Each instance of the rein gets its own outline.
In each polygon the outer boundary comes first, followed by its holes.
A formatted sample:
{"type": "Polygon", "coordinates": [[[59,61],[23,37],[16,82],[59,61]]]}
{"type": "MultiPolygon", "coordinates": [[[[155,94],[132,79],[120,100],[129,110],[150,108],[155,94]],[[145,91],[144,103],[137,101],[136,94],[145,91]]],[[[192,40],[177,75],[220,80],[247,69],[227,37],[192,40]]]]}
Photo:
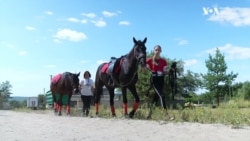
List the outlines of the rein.
{"type": "Polygon", "coordinates": [[[118,83],[116,79],[114,79],[115,83],[119,86],[121,87],[125,87],[132,83],[132,82],[134,79],[137,73],[138,65],[139,64],[138,61],[138,59],[136,65],[136,70],[133,75],[133,76],[130,80],[129,82],[124,85],[118,83]]]}

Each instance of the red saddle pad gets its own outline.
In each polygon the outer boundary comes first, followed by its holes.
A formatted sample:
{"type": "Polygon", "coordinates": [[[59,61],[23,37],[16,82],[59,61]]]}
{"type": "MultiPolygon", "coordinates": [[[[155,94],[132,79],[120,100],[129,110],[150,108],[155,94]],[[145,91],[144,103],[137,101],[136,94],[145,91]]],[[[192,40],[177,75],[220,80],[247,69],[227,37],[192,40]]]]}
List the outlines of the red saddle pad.
{"type": "Polygon", "coordinates": [[[63,74],[58,74],[52,78],[51,82],[55,84],[56,83],[59,81],[62,75],[63,74]]]}

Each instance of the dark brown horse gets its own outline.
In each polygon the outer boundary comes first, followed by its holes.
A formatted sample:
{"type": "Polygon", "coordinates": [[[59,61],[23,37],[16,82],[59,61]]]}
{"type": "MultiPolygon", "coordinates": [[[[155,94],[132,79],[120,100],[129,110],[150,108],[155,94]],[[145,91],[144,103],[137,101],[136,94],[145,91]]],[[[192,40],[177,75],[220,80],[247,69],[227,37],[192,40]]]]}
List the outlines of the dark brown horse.
{"type": "Polygon", "coordinates": [[[51,81],[50,88],[51,90],[54,103],[54,109],[56,114],[58,111],[58,115],[61,115],[62,107],[62,105],[66,105],[66,111],[67,115],[70,114],[70,100],[74,89],[76,94],[77,93],[79,92],[79,78],[80,72],[77,74],[72,73],[68,72],[64,72],[64,73],[54,76],[51,81]],[[65,97],[67,98],[66,103],[63,103],[63,98],[65,97]]]}
{"type": "Polygon", "coordinates": [[[140,64],[142,68],[146,66],[146,48],[145,44],[147,40],[147,38],[146,37],[143,41],[133,38],[134,45],[131,51],[127,54],[110,62],[104,63],[101,64],[98,68],[96,73],[95,86],[96,90],[95,91],[95,102],[96,114],[98,114],[98,110],[100,95],[102,94],[103,86],[106,86],[109,92],[110,96],[110,104],[112,115],[115,116],[114,97],[114,89],[119,86],[122,90],[123,102],[124,114],[127,118],[128,115],[131,119],[132,118],[138,107],[139,103],[140,100],[135,86],[138,79],[137,69],[140,64]],[[127,89],[131,92],[135,99],[135,103],[134,103],[132,111],[128,114],[127,107],[128,109],[127,102],[127,89]],[[112,83],[109,82],[111,81],[112,83]]]}

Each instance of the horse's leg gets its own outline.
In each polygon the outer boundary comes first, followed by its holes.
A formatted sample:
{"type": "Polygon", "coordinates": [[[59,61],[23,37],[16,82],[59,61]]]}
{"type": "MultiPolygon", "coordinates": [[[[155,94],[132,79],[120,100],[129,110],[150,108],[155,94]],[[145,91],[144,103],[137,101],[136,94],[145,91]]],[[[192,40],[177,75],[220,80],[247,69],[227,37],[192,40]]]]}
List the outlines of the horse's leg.
{"type": "Polygon", "coordinates": [[[69,115],[70,115],[70,107],[72,94],[71,92],[68,97],[68,99],[66,109],[66,114],[69,115]]]}
{"type": "Polygon", "coordinates": [[[57,102],[56,95],[55,93],[52,93],[53,101],[54,113],[57,113],[58,111],[58,106],[57,102]]]}
{"type": "Polygon", "coordinates": [[[110,105],[112,116],[116,116],[115,112],[114,101],[114,88],[108,88],[110,96],[110,105]]]}
{"type": "Polygon", "coordinates": [[[128,110],[127,99],[127,90],[126,92],[127,89],[126,88],[122,88],[122,92],[123,102],[123,108],[124,116],[127,117],[128,115],[128,111],[127,108],[128,110]]]}
{"type": "Polygon", "coordinates": [[[96,114],[97,116],[99,112],[99,108],[100,96],[101,95],[103,90],[102,87],[103,86],[99,87],[96,87],[94,92],[95,94],[94,93],[95,99],[95,108],[96,114]]]}
{"type": "Polygon", "coordinates": [[[61,116],[62,114],[62,96],[63,95],[59,94],[58,103],[58,115],[61,116]]]}
{"type": "Polygon", "coordinates": [[[139,103],[140,100],[138,95],[136,89],[135,85],[129,87],[128,88],[132,94],[134,96],[135,100],[132,111],[129,113],[129,117],[132,118],[133,118],[134,115],[137,109],[138,109],[139,103]]]}

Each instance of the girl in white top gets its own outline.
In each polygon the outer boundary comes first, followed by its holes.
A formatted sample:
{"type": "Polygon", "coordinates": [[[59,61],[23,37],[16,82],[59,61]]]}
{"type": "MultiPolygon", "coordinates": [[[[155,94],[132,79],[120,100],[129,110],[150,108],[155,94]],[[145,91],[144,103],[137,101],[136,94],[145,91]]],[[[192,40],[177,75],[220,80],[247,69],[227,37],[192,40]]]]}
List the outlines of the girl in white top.
{"type": "Polygon", "coordinates": [[[83,104],[83,114],[87,116],[88,116],[89,112],[92,99],[93,95],[94,87],[94,82],[91,78],[90,79],[91,75],[89,71],[85,71],[83,75],[83,79],[84,78],[80,83],[81,93],[81,97],[83,104]]]}

